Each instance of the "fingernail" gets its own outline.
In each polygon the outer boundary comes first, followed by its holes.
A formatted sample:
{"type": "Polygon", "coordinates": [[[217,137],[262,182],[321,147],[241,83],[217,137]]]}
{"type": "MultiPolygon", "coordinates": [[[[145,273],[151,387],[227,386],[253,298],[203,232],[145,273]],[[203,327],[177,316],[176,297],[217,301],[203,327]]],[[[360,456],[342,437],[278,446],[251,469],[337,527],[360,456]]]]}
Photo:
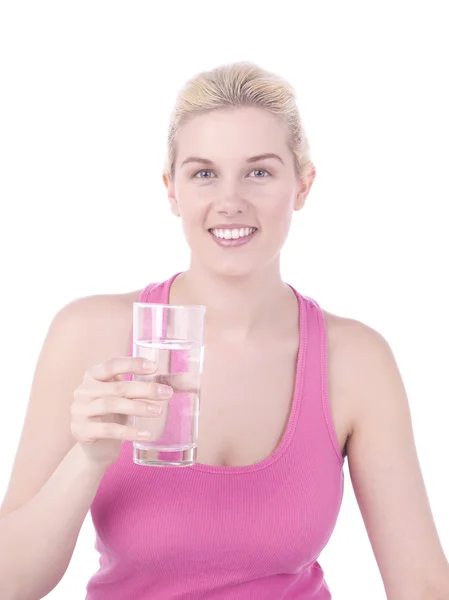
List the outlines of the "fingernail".
{"type": "Polygon", "coordinates": [[[152,361],[146,359],[146,360],[143,361],[143,368],[146,370],[152,371],[156,370],[156,364],[152,361]]]}
{"type": "Polygon", "coordinates": [[[172,396],[173,391],[171,387],[163,385],[160,385],[158,388],[158,394],[162,396],[167,398],[172,396]]]}
{"type": "Polygon", "coordinates": [[[141,430],[137,432],[137,436],[142,438],[143,437],[147,438],[151,437],[151,433],[149,431],[141,430]]]}
{"type": "Polygon", "coordinates": [[[159,415],[162,411],[162,407],[158,405],[154,404],[149,404],[147,407],[148,413],[149,411],[152,415],[153,414],[159,415]]]}

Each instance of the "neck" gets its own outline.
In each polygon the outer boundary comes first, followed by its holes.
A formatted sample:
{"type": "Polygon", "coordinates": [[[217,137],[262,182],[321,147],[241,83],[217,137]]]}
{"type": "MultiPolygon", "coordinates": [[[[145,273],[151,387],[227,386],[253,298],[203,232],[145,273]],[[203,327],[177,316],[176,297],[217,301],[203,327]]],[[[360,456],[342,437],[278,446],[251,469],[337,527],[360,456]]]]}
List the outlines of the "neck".
{"type": "Polygon", "coordinates": [[[243,341],[255,335],[271,331],[276,324],[283,326],[284,317],[291,314],[290,308],[296,306],[296,299],[291,288],[284,283],[281,277],[279,265],[272,265],[265,269],[243,277],[225,276],[211,272],[200,267],[191,265],[189,269],[181,274],[174,280],[170,295],[170,302],[174,304],[203,304],[207,307],[206,319],[209,330],[220,330],[226,339],[236,341],[243,341]]]}

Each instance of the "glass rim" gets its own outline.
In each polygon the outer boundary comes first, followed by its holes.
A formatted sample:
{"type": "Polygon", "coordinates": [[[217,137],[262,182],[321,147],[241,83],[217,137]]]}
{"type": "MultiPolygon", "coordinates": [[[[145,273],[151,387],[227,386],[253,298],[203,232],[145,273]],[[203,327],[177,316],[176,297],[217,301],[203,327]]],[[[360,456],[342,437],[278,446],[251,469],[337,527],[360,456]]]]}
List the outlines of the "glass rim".
{"type": "Polygon", "coordinates": [[[200,309],[204,310],[206,309],[206,305],[199,304],[183,305],[172,304],[156,303],[134,302],[133,303],[134,308],[162,308],[169,309],[196,310],[200,309]]]}

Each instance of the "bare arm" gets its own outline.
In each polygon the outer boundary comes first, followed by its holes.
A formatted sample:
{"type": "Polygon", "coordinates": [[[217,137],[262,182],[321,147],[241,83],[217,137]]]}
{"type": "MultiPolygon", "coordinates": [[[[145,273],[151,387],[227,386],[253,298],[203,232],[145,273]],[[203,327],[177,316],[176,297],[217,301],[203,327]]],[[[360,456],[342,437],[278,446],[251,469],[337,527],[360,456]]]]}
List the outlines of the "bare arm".
{"type": "Polygon", "coordinates": [[[55,318],[50,327],[37,364],[23,430],[8,489],[0,511],[0,597],[4,600],[38,599],[50,592],[62,577],[68,565],[81,527],[105,470],[88,461],[81,447],[77,444],[70,431],[70,408],[75,388],[80,385],[87,368],[112,356],[125,355],[129,337],[130,316],[122,300],[100,296],[79,300],[65,307],[55,318]]]}
{"type": "Polygon", "coordinates": [[[72,556],[79,532],[102,477],[103,469],[93,470],[80,447],[76,444],[64,458],[50,478],[31,500],[0,520],[0,597],[4,600],[38,600],[50,592],[58,583],[64,574],[72,556]]]}
{"type": "Polygon", "coordinates": [[[431,510],[415,446],[410,409],[405,388],[391,348],[382,336],[374,330],[356,321],[349,321],[340,348],[339,375],[345,377],[347,395],[353,399],[354,415],[353,432],[348,443],[348,460],[353,487],[389,600],[449,600],[449,565],[443,551],[431,510]]]}

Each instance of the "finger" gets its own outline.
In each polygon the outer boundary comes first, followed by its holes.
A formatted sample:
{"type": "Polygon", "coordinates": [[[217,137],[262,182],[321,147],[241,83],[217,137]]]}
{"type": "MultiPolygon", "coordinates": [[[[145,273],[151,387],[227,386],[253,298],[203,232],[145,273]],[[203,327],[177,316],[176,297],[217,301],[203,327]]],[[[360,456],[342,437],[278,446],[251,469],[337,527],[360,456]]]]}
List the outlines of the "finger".
{"type": "Polygon", "coordinates": [[[148,417],[161,415],[162,409],[161,403],[156,403],[145,400],[131,400],[127,398],[114,396],[103,396],[103,397],[95,399],[87,403],[74,403],[71,410],[72,416],[89,418],[111,414],[148,417]]]}
{"type": "Polygon", "coordinates": [[[86,373],[86,376],[91,379],[104,382],[108,381],[119,375],[129,374],[142,375],[153,373],[158,369],[155,363],[146,359],[134,357],[115,357],[107,360],[90,368],[86,373]]]}
{"type": "Polygon", "coordinates": [[[103,382],[92,381],[88,386],[84,388],[84,392],[79,396],[81,401],[84,399],[88,401],[105,396],[114,396],[123,398],[134,399],[164,400],[170,398],[173,393],[173,389],[169,386],[156,382],[152,382],[141,380],[135,380],[131,381],[103,382]]]}
{"type": "Polygon", "coordinates": [[[131,441],[148,440],[152,437],[149,431],[140,430],[134,427],[122,425],[110,422],[107,423],[91,421],[81,427],[75,422],[72,426],[72,433],[79,443],[92,444],[99,440],[106,439],[115,439],[123,441],[131,441]]]}

